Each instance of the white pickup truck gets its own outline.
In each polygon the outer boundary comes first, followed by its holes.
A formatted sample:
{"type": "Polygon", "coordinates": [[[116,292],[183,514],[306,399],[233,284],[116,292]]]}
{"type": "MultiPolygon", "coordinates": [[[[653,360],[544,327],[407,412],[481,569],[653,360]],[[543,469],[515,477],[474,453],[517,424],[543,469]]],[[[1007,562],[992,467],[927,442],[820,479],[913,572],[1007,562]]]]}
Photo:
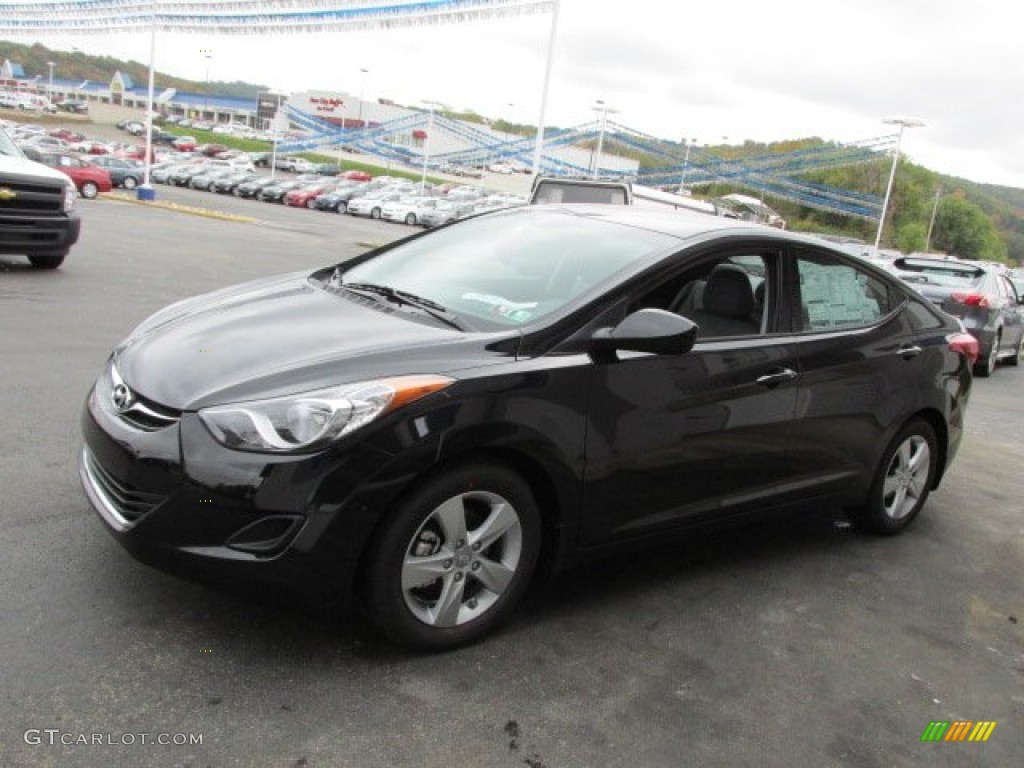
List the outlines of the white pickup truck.
{"type": "Polygon", "coordinates": [[[0,127],[0,254],[22,254],[27,256],[33,266],[42,269],[53,269],[59,267],[79,236],[81,222],[74,208],[76,193],[71,179],[62,173],[27,158],[0,127]]]}

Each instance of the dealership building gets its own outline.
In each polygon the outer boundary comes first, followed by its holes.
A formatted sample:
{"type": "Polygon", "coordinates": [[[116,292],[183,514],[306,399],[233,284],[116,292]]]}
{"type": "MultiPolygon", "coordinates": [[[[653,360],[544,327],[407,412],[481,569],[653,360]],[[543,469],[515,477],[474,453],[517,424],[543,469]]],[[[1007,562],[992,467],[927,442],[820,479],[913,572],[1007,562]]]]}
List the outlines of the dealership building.
{"type": "MultiPolygon", "coordinates": [[[[427,153],[433,157],[487,147],[497,147],[493,160],[504,159],[499,148],[507,142],[522,142],[525,137],[496,131],[484,124],[448,119],[433,120],[427,110],[400,106],[385,99],[366,101],[343,91],[308,91],[290,94],[264,92],[256,99],[235,98],[166,88],[154,91],[154,109],[167,116],[180,116],[217,123],[234,123],[258,130],[275,130],[282,134],[301,127],[293,117],[300,114],[308,127],[313,118],[349,131],[394,126],[394,130],[385,132],[380,141],[415,154],[427,153]]],[[[117,71],[108,82],[49,78],[49,74],[27,75],[18,63],[6,60],[0,68],[0,89],[46,94],[52,102],[75,101],[116,105],[145,111],[148,100],[147,88],[123,73],[117,71]]],[[[569,166],[588,169],[595,163],[592,147],[567,146],[545,148],[545,157],[569,166]]],[[[604,152],[599,160],[604,171],[635,173],[639,165],[635,160],[604,152]]],[[[528,152],[519,152],[520,163],[532,158],[532,141],[528,152]]],[[[354,133],[351,140],[358,141],[358,133],[354,133]]],[[[325,146],[331,146],[332,140],[325,140],[325,146]]]]}

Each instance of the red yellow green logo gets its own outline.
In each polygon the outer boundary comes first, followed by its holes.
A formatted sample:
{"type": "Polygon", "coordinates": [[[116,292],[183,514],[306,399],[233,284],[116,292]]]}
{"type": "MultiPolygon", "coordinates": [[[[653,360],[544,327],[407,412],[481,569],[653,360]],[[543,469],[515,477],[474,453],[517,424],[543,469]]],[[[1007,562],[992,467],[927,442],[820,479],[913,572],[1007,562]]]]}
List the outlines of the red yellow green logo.
{"type": "Polygon", "coordinates": [[[997,725],[997,721],[931,721],[921,737],[921,742],[936,742],[940,741],[953,742],[961,742],[965,741],[980,742],[987,741],[997,725]]]}

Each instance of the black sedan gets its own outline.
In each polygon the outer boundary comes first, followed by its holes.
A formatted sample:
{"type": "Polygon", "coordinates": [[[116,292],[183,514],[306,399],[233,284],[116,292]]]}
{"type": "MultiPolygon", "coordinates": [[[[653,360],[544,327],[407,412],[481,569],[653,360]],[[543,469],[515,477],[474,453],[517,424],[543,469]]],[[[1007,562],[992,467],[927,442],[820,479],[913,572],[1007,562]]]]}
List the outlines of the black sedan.
{"type": "Polygon", "coordinates": [[[357,591],[374,625],[399,642],[426,649],[452,648],[480,638],[508,614],[535,574],[647,538],[661,539],[703,524],[767,515],[800,504],[844,507],[856,527],[891,535],[910,525],[946,472],[961,441],[977,343],[960,325],[890,275],[811,238],[695,213],[657,212],[625,206],[533,207],[484,214],[391,244],[341,265],[249,283],[171,305],[142,323],[114,350],[83,408],[80,472],[85,492],[109,531],[139,560],[193,577],[285,584],[332,597],[357,591]]]}
{"type": "Polygon", "coordinates": [[[346,213],[348,202],[353,198],[377,188],[372,182],[360,182],[352,181],[348,183],[343,182],[336,191],[316,198],[314,204],[317,210],[346,213]]]}
{"type": "Polygon", "coordinates": [[[287,192],[302,186],[303,182],[298,180],[278,180],[277,183],[266,186],[259,190],[257,197],[261,202],[282,203],[287,192]]]}
{"type": "Polygon", "coordinates": [[[206,173],[209,169],[198,163],[190,163],[178,167],[169,174],[168,179],[168,183],[175,186],[184,187],[189,187],[193,177],[206,173]]]}
{"type": "Polygon", "coordinates": [[[214,180],[210,187],[211,190],[221,194],[233,194],[240,196],[237,191],[238,187],[243,184],[263,178],[255,173],[247,172],[246,171],[233,173],[224,177],[214,180]]]}
{"type": "Polygon", "coordinates": [[[979,359],[974,372],[981,377],[991,376],[1000,360],[1009,366],[1017,366],[1024,346],[1024,300],[1008,276],[984,264],[952,258],[940,258],[909,256],[893,260],[892,269],[898,276],[947,313],[961,319],[967,331],[977,338],[979,345],[979,359]]]}
{"type": "Polygon", "coordinates": [[[250,181],[241,183],[234,188],[233,193],[236,197],[251,198],[258,198],[259,193],[265,188],[278,183],[281,179],[275,179],[269,176],[265,176],[256,178],[250,181]]]}

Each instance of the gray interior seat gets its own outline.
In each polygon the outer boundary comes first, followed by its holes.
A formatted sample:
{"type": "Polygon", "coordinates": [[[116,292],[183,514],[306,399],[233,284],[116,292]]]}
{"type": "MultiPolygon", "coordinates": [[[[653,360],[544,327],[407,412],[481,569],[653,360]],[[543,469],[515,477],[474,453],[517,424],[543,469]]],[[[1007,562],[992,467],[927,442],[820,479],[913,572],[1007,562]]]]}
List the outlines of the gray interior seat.
{"type": "Polygon", "coordinates": [[[728,264],[720,264],[713,269],[701,294],[702,308],[685,315],[699,325],[699,337],[733,336],[758,334],[759,325],[752,319],[756,304],[753,290],[747,273],[740,267],[728,264]]]}

